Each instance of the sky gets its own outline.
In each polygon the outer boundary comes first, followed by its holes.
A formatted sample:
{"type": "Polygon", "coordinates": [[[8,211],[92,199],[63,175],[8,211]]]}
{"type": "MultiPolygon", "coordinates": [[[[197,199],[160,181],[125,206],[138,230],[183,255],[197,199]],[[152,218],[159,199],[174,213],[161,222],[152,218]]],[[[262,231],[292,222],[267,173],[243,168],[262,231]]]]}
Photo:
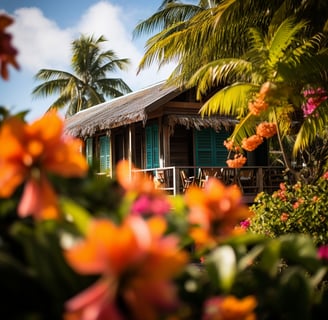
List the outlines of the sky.
{"type": "Polygon", "coordinates": [[[131,62],[128,71],[117,73],[109,73],[108,77],[120,77],[128,84],[133,91],[139,90],[153,84],[166,79],[173,69],[173,65],[168,65],[158,70],[158,66],[154,64],[137,74],[137,67],[145,51],[144,46],[149,35],[137,38],[133,37],[133,31],[138,22],[146,19],[156,12],[163,0],[109,0],[105,1],[93,0],[0,0],[0,13],[6,13],[14,18],[14,23],[6,30],[13,35],[13,46],[18,49],[17,59],[20,69],[9,68],[10,76],[8,81],[0,80],[0,105],[4,106],[14,113],[24,110],[29,110],[26,120],[31,121],[40,117],[47,111],[48,107],[59,96],[53,95],[46,98],[42,97],[36,98],[32,96],[33,89],[42,82],[35,81],[35,74],[41,69],[53,69],[72,72],[70,66],[71,52],[71,43],[82,34],[97,37],[102,35],[108,40],[101,47],[105,50],[112,49],[119,58],[128,58],[131,62]]]}

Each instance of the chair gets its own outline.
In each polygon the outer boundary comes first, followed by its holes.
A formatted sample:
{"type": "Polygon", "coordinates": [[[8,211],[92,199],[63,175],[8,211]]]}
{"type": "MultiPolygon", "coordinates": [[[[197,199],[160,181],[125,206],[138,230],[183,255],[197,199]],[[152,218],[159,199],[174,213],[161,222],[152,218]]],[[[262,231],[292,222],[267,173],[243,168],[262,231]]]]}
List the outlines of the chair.
{"type": "Polygon", "coordinates": [[[239,178],[240,186],[244,193],[254,193],[257,191],[256,174],[255,174],[253,169],[244,169],[240,171],[239,178]]]}
{"type": "Polygon", "coordinates": [[[234,184],[236,183],[235,170],[234,168],[223,168],[223,169],[220,176],[221,176],[222,181],[225,185],[229,185],[234,184]]]}
{"type": "Polygon", "coordinates": [[[190,186],[191,185],[194,183],[194,178],[192,177],[187,177],[187,176],[184,170],[180,170],[180,174],[182,185],[182,192],[184,193],[190,186]]]}

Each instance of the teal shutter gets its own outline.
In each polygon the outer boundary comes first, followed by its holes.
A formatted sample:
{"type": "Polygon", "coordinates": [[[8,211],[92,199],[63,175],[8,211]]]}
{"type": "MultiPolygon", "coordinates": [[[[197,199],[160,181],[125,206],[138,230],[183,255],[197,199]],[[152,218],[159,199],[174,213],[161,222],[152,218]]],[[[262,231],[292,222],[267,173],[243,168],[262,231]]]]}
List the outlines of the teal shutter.
{"type": "Polygon", "coordinates": [[[219,132],[215,132],[213,129],[214,136],[213,134],[213,143],[216,147],[212,150],[215,150],[214,159],[215,166],[227,166],[226,162],[228,155],[228,151],[224,145],[224,141],[231,135],[226,131],[224,130],[219,132]]]}
{"type": "Polygon", "coordinates": [[[210,128],[206,128],[199,131],[195,129],[195,150],[196,166],[225,166],[228,153],[227,149],[223,145],[224,140],[229,136],[228,132],[224,131],[217,132],[210,128]]]}
{"type": "Polygon", "coordinates": [[[207,128],[199,131],[197,130],[194,132],[196,133],[195,137],[196,155],[196,166],[212,166],[212,144],[211,129],[207,128]]]}
{"type": "Polygon", "coordinates": [[[107,172],[110,168],[110,144],[109,137],[107,136],[102,136],[99,138],[100,152],[100,172],[107,172]]]}
{"type": "Polygon", "coordinates": [[[86,150],[85,148],[87,162],[90,167],[92,167],[93,161],[93,139],[91,138],[87,138],[86,141],[86,150]]]}
{"type": "Polygon", "coordinates": [[[158,168],[159,166],[159,131],[157,123],[156,124],[150,125],[145,128],[146,140],[146,168],[158,168]]]}

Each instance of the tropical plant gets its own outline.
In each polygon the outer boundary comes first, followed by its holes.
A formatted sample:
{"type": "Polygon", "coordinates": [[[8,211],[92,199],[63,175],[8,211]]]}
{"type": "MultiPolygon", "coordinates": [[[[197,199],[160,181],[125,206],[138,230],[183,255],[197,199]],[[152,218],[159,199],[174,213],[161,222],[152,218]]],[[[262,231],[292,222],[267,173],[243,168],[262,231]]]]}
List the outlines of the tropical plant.
{"type": "Polygon", "coordinates": [[[254,204],[250,207],[253,214],[250,220],[249,230],[254,233],[260,234],[275,238],[285,234],[295,233],[304,234],[311,234],[313,240],[316,245],[328,244],[328,228],[325,222],[328,218],[327,211],[328,200],[327,195],[328,186],[327,173],[319,178],[315,184],[308,184],[300,182],[293,185],[286,183],[281,183],[280,188],[271,195],[267,193],[260,193],[256,198],[254,204]]]}
{"type": "Polygon", "coordinates": [[[189,79],[202,65],[221,58],[229,57],[241,57],[249,47],[249,43],[246,34],[250,28],[257,28],[266,33],[270,25],[276,28],[283,20],[292,15],[296,16],[298,22],[302,19],[310,21],[307,34],[327,30],[327,21],[328,5],[323,1],[310,0],[306,1],[298,0],[271,0],[267,1],[241,0],[226,0],[222,1],[199,1],[197,6],[183,3],[179,1],[165,1],[156,13],[136,26],[135,35],[152,34],[155,30],[160,30],[147,41],[145,54],[140,63],[140,70],[155,62],[160,67],[172,61],[176,62],[177,67],[169,78],[170,81],[180,86],[184,85],[189,79]]]}
{"type": "MultiPolygon", "coordinates": [[[[240,120],[230,138],[237,145],[245,148],[243,142],[246,137],[259,137],[255,126],[264,121],[276,124],[278,139],[281,151],[285,151],[283,138],[293,138],[294,147],[292,156],[296,157],[298,152],[307,148],[320,136],[325,129],[327,124],[326,83],[327,79],[326,72],[328,68],[328,50],[323,46],[325,39],[324,34],[317,34],[309,39],[304,39],[299,36],[307,27],[307,23],[303,22],[296,23],[293,18],[288,18],[275,30],[271,28],[272,34],[264,35],[257,29],[251,29],[249,39],[251,46],[244,56],[237,58],[219,59],[201,67],[189,81],[188,86],[197,86],[199,98],[204,95],[216,84],[220,85],[224,84],[222,89],[217,91],[213,96],[204,103],[200,113],[210,115],[216,113],[233,116],[240,120]],[[310,113],[304,113],[305,98],[304,93],[309,86],[314,90],[320,89],[320,96],[310,113]]],[[[291,157],[284,152],[285,165],[292,171],[290,163],[291,157]]]]}
{"type": "Polygon", "coordinates": [[[117,97],[132,91],[128,86],[121,78],[108,78],[106,73],[126,69],[129,63],[129,59],[119,59],[113,50],[101,51],[101,44],[107,40],[101,35],[97,40],[92,36],[88,37],[81,34],[80,38],[72,42],[72,54],[71,65],[74,73],[59,70],[47,69],[41,69],[35,76],[36,79],[44,82],[36,87],[32,93],[35,97],[54,95],[53,94],[60,94],[56,101],[52,103],[49,109],[59,109],[67,107],[66,116],[70,116],[79,111],[95,105],[104,102],[106,97],[117,97]]]}

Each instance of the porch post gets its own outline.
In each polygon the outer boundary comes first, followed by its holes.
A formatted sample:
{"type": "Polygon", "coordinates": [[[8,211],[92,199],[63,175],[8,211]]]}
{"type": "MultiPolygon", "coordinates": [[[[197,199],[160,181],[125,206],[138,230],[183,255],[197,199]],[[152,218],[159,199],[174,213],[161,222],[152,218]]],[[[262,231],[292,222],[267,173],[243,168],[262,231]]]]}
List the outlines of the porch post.
{"type": "Polygon", "coordinates": [[[130,174],[132,170],[132,135],[131,124],[129,124],[128,129],[128,155],[129,169],[130,174]]]}

